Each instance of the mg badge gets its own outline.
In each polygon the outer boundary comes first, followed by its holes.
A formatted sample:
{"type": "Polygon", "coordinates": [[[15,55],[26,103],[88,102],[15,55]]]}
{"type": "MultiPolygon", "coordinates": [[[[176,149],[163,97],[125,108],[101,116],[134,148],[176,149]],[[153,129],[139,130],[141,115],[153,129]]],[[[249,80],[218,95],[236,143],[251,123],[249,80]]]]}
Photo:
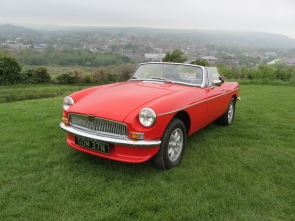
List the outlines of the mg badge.
{"type": "Polygon", "coordinates": [[[94,116],[90,115],[88,115],[88,121],[92,123],[94,122],[94,116]]]}

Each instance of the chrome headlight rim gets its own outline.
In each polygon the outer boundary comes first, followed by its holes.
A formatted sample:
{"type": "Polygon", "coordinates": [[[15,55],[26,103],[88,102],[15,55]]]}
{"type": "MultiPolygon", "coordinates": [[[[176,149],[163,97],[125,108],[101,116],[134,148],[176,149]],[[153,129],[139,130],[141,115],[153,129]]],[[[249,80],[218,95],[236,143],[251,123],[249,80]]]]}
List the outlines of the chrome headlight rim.
{"type": "Polygon", "coordinates": [[[156,121],[156,114],[154,110],[150,108],[143,108],[140,112],[138,118],[139,118],[139,122],[140,122],[142,126],[147,127],[153,127],[151,126],[155,125],[156,121]]]}
{"type": "Polygon", "coordinates": [[[65,111],[69,109],[68,108],[74,104],[74,100],[69,96],[66,96],[63,100],[63,108],[65,111]]]}

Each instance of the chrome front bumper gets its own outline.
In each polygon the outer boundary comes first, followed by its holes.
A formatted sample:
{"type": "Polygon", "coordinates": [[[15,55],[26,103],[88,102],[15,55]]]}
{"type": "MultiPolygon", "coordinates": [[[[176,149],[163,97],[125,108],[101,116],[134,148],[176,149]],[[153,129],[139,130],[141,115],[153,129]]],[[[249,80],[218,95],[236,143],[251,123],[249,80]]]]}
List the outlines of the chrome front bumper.
{"type": "Polygon", "coordinates": [[[80,137],[87,138],[92,140],[104,142],[115,145],[129,146],[136,147],[151,147],[158,146],[162,143],[161,142],[160,140],[136,140],[126,139],[122,139],[107,137],[91,134],[81,131],[75,129],[70,126],[66,126],[65,124],[61,122],[60,125],[61,129],[65,130],[66,132],[80,137]]]}

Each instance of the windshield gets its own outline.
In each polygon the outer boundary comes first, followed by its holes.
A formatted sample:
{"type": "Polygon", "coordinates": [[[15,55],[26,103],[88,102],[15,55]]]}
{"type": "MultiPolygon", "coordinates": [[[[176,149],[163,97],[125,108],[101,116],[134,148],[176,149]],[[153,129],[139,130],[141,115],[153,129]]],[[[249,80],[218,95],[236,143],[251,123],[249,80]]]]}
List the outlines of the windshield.
{"type": "Polygon", "coordinates": [[[201,67],[189,65],[181,64],[158,63],[147,63],[139,65],[139,66],[136,71],[132,77],[134,79],[142,80],[165,81],[180,83],[191,84],[201,85],[203,81],[203,71],[201,67]]]}

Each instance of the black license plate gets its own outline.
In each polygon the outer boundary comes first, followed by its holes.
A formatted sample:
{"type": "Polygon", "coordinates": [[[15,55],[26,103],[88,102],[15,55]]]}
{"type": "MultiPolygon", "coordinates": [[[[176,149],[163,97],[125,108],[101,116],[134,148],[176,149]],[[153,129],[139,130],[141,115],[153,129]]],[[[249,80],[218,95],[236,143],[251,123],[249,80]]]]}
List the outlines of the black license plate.
{"type": "Polygon", "coordinates": [[[75,137],[75,143],[86,148],[87,148],[98,151],[103,153],[107,153],[108,155],[109,151],[109,144],[103,143],[97,141],[93,141],[83,138],[79,137],[75,137]]]}

